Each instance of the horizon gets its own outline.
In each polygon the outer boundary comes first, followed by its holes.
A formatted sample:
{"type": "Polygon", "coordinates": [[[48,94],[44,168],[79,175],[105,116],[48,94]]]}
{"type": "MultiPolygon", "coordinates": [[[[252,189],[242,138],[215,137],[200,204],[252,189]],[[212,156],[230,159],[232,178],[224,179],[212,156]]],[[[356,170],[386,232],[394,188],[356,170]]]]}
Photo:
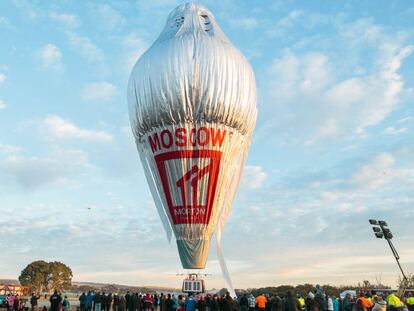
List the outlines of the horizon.
{"type": "MultiPolygon", "coordinates": [[[[283,283],[279,284],[265,285],[260,287],[248,288],[250,287],[239,288],[235,288],[235,290],[244,290],[242,291],[264,288],[289,286],[296,287],[304,285],[311,285],[315,287],[315,289],[318,284],[322,287],[331,286],[342,289],[358,287],[362,288],[366,288],[365,286],[361,285],[361,281],[357,284],[343,284],[339,285],[325,284],[320,284],[308,282],[292,284],[285,284],[283,283]]],[[[87,285],[106,286],[111,285],[121,287],[125,286],[126,287],[148,288],[161,289],[176,289],[180,290],[181,286],[177,287],[168,286],[152,285],[125,284],[111,283],[106,283],[87,281],[82,281],[72,280],[71,286],[80,286],[87,285]]],[[[386,284],[378,284],[370,283],[371,287],[367,288],[384,289],[389,286],[393,291],[395,288],[386,284]]],[[[18,279],[4,279],[0,278],[0,282],[9,281],[20,283],[18,279]]],[[[211,288],[207,288],[207,290],[219,290],[224,288],[217,288],[213,287],[211,288]]],[[[204,281],[208,281],[207,277],[204,281]]]]}
{"type": "MultiPolygon", "coordinates": [[[[395,288],[399,271],[386,242],[375,238],[367,219],[385,219],[394,235],[393,241],[401,257],[401,264],[407,272],[414,272],[412,221],[414,214],[414,105],[414,7],[412,3],[383,1],[364,3],[350,1],[346,3],[295,1],[206,1],[198,1],[210,10],[226,35],[247,58],[255,71],[258,93],[258,119],[242,178],[222,240],[224,255],[235,288],[259,287],[263,284],[345,284],[377,279],[395,288]]],[[[47,3],[41,1],[15,0],[0,2],[0,33],[4,47],[0,51],[0,251],[0,278],[16,278],[26,265],[39,258],[48,261],[57,260],[71,266],[75,281],[120,284],[147,283],[181,287],[181,279],[175,275],[183,272],[174,240],[169,244],[149,190],[129,125],[127,102],[127,83],[133,64],[151,45],[162,31],[168,15],[182,0],[61,2],[47,3]]],[[[207,287],[225,288],[216,252],[216,243],[213,239],[205,272],[213,275],[206,280],[207,287]]]]}

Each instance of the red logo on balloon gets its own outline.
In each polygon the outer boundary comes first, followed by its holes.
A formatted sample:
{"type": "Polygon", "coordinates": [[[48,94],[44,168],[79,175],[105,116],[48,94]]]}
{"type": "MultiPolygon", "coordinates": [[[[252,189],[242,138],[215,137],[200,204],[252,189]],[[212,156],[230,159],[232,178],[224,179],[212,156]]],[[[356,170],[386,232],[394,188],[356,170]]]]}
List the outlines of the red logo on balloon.
{"type": "Polygon", "coordinates": [[[168,208],[174,224],[208,224],[210,220],[213,205],[215,197],[222,153],[221,151],[207,150],[179,150],[160,154],[154,157],[161,180],[168,208]]]}

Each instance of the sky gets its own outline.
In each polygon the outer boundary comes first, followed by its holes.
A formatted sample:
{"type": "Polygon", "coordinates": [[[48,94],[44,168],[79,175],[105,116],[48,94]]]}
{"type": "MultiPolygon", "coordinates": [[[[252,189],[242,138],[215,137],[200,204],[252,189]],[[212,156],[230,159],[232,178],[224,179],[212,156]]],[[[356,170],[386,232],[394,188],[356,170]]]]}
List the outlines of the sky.
{"type": "MultiPolygon", "coordinates": [[[[406,272],[414,271],[414,243],[412,237],[414,210],[414,3],[409,1],[268,1],[205,0],[199,2],[211,10],[224,32],[249,60],[255,72],[258,90],[258,120],[239,190],[223,236],[223,250],[235,288],[247,288],[271,285],[308,283],[353,284],[365,280],[396,285],[398,269],[385,241],[375,238],[367,220],[371,218],[385,219],[394,233],[394,242],[406,272]]],[[[17,278],[21,270],[33,260],[60,260],[72,268],[75,280],[137,285],[180,286],[182,270],[174,242],[168,243],[149,191],[129,125],[126,91],[129,74],[136,60],[155,40],[163,27],[169,12],[182,2],[173,0],[132,1],[51,1],[7,0],[0,3],[0,278],[17,278]]],[[[213,243],[207,265],[207,286],[219,288],[224,285],[213,243]]]]}

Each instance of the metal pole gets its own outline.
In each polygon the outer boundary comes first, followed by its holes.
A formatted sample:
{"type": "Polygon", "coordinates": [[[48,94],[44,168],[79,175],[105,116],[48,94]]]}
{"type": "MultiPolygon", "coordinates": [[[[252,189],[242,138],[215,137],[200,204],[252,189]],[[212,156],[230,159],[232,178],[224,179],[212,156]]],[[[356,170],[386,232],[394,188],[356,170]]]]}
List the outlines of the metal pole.
{"type": "Polygon", "coordinates": [[[400,264],[399,259],[400,259],[399,255],[392,242],[387,236],[384,232],[384,226],[380,224],[380,227],[383,233],[384,237],[387,241],[395,258],[399,268],[402,274],[404,281],[406,281],[408,280],[403,270],[401,265],[400,264]]]}
{"type": "Polygon", "coordinates": [[[389,239],[386,238],[387,241],[392,251],[397,263],[400,270],[402,274],[405,281],[407,280],[407,278],[403,270],[401,265],[400,264],[399,260],[399,256],[394,247],[392,243],[389,239]]]}

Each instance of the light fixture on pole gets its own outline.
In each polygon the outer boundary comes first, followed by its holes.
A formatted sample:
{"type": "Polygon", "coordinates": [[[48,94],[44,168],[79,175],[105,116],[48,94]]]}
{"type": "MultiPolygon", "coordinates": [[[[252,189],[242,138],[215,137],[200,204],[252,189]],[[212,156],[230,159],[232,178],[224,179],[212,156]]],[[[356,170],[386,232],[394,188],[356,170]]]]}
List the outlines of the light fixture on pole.
{"type": "Polygon", "coordinates": [[[395,258],[399,268],[402,274],[404,281],[407,282],[408,280],[400,264],[399,259],[400,259],[399,255],[392,242],[393,235],[386,222],[387,221],[371,219],[370,218],[369,222],[372,226],[372,228],[376,237],[380,239],[384,238],[388,243],[395,258]]]}

